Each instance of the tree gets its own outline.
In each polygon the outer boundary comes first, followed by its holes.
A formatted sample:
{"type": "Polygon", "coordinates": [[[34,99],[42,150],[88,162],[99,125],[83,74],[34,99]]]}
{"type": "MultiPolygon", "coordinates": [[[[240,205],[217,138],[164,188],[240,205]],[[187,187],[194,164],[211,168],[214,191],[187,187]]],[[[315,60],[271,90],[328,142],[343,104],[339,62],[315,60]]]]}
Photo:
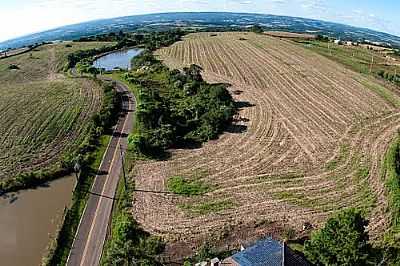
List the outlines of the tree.
{"type": "Polygon", "coordinates": [[[363,218],[360,212],[354,209],[348,209],[341,212],[337,215],[329,219],[323,228],[312,234],[311,239],[305,242],[305,255],[310,261],[318,265],[366,265],[371,248],[368,242],[369,237],[365,229],[369,222],[363,218]]]}
{"type": "Polygon", "coordinates": [[[316,36],[316,40],[324,42],[329,42],[329,37],[319,34],[316,36]]]}
{"type": "Polygon", "coordinates": [[[186,76],[190,78],[189,79],[196,81],[203,81],[201,74],[202,69],[203,71],[202,67],[199,66],[195,64],[192,64],[188,67],[184,67],[183,70],[186,76]]]}
{"type": "Polygon", "coordinates": [[[77,72],[81,74],[86,73],[88,72],[88,68],[91,67],[85,62],[79,62],[76,64],[76,68],[77,72]]]}
{"type": "Polygon", "coordinates": [[[88,73],[92,74],[95,79],[99,73],[100,73],[98,69],[92,66],[90,66],[87,70],[88,73]]]}
{"type": "Polygon", "coordinates": [[[251,27],[250,30],[251,32],[258,33],[263,33],[263,29],[262,27],[258,25],[255,25],[251,27]]]}

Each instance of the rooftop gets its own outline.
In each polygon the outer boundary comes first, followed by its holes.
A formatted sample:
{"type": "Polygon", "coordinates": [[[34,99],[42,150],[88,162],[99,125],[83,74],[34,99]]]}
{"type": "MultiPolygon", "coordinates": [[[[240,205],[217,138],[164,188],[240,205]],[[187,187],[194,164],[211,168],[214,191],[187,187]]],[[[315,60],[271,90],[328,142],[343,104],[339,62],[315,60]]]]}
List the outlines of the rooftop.
{"type": "Polygon", "coordinates": [[[305,260],[305,259],[298,255],[293,251],[285,244],[271,238],[267,238],[258,241],[254,244],[250,246],[242,251],[237,253],[225,260],[224,259],[223,265],[246,266],[280,266],[284,265],[291,266],[305,266],[312,265],[305,260]]]}

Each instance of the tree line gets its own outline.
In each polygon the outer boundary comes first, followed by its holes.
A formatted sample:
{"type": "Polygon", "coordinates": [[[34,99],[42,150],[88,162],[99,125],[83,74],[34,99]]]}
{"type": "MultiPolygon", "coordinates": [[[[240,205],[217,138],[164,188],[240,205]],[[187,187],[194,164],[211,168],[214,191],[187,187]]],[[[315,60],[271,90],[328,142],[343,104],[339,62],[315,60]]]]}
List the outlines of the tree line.
{"type": "Polygon", "coordinates": [[[122,30],[119,34],[111,33],[106,35],[102,35],[90,37],[82,37],[74,42],[103,41],[116,42],[116,45],[107,46],[85,50],[81,50],[71,53],[67,56],[67,61],[64,68],[65,71],[74,67],[79,63],[84,66],[82,69],[88,71],[94,59],[94,56],[118,50],[127,47],[139,46],[149,50],[154,50],[164,46],[170,45],[179,40],[185,33],[179,29],[167,30],[169,31],[160,32],[138,33],[123,33],[122,30]]]}
{"type": "Polygon", "coordinates": [[[400,85],[400,72],[399,74],[395,73],[387,72],[389,71],[380,70],[378,73],[378,75],[379,77],[391,82],[396,83],[394,84],[400,85]]]}

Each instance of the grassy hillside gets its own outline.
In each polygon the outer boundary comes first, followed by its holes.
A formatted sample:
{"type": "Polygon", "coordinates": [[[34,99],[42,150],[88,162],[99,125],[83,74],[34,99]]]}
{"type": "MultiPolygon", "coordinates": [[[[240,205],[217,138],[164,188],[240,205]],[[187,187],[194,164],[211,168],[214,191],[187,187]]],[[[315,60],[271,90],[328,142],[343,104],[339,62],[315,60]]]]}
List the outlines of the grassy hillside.
{"type": "Polygon", "coordinates": [[[61,70],[66,62],[66,56],[71,52],[82,49],[89,49],[109,45],[108,43],[66,43],[41,46],[27,53],[0,60],[0,114],[2,122],[0,126],[0,182],[4,184],[14,179],[18,175],[38,170],[59,169],[60,162],[64,155],[77,147],[85,138],[89,128],[89,122],[94,114],[100,110],[103,92],[100,85],[95,81],[88,79],[67,77],[61,70]]]}
{"type": "Polygon", "coordinates": [[[318,53],[344,65],[355,71],[365,74],[371,74],[377,77],[382,76],[383,72],[393,76],[398,74],[400,78],[400,57],[391,53],[386,54],[367,49],[361,46],[351,46],[339,45],[331,43],[318,41],[300,40],[298,43],[306,48],[318,53]]]}

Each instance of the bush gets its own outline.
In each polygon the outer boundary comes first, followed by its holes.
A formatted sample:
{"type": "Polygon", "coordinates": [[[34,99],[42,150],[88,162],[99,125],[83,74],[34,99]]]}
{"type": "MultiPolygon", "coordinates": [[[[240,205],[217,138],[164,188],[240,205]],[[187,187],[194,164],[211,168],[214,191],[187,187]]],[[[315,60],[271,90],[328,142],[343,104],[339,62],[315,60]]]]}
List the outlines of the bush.
{"type": "Polygon", "coordinates": [[[8,69],[12,70],[16,70],[20,69],[17,65],[11,64],[8,66],[8,69]]]}
{"type": "Polygon", "coordinates": [[[131,213],[131,205],[133,185],[132,183],[128,183],[127,190],[123,190],[119,196],[115,209],[112,222],[112,237],[106,245],[103,254],[101,265],[143,265],[159,265],[156,256],[163,252],[165,246],[160,237],[151,236],[140,228],[131,213]]]}
{"type": "Polygon", "coordinates": [[[388,203],[391,216],[391,230],[386,235],[387,241],[396,246],[400,249],[400,245],[398,240],[400,239],[400,174],[400,136],[398,136],[396,140],[389,148],[385,157],[384,163],[385,175],[386,179],[385,183],[388,194],[388,203]]]}
{"type": "Polygon", "coordinates": [[[310,240],[305,242],[305,247],[304,249],[306,257],[312,262],[318,265],[366,265],[369,258],[371,247],[368,243],[368,234],[365,229],[369,222],[363,218],[360,212],[353,209],[348,209],[329,219],[323,228],[318,231],[313,233],[310,240]]]}
{"type": "Polygon", "coordinates": [[[319,34],[316,36],[316,40],[323,42],[329,42],[329,37],[319,34]]]}
{"type": "Polygon", "coordinates": [[[262,31],[264,31],[262,27],[258,25],[255,25],[251,27],[250,30],[252,32],[257,33],[259,34],[264,32],[262,31]]]}

